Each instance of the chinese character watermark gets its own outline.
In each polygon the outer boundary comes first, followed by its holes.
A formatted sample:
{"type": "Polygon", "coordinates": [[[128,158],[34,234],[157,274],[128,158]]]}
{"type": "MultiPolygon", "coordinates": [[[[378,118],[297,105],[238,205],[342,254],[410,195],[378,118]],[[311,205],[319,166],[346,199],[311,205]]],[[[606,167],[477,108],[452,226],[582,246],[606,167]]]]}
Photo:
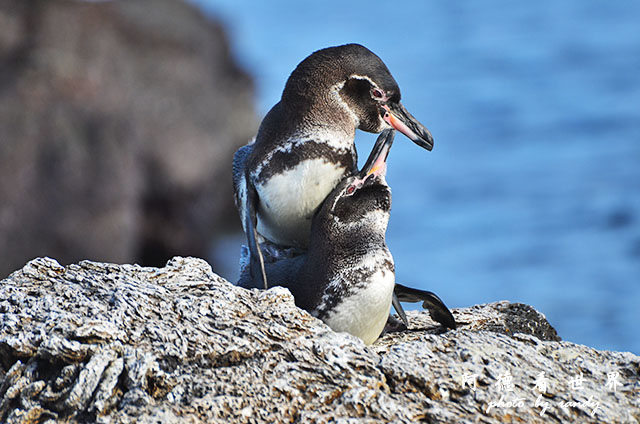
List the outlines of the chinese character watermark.
{"type": "Polygon", "coordinates": [[[515,386],[511,373],[507,371],[498,376],[497,385],[498,391],[503,393],[498,401],[489,402],[486,412],[489,413],[493,407],[501,408],[515,408],[524,407],[524,398],[514,398],[510,400],[505,400],[505,394],[509,392],[514,392],[515,386]]]}
{"type": "Polygon", "coordinates": [[[545,372],[540,372],[537,377],[535,381],[534,380],[535,388],[541,393],[546,393],[548,388],[548,380],[545,376],[545,372]]]}
{"type": "Polygon", "coordinates": [[[570,388],[573,390],[582,390],[584,381],[583,374],[584,373],[580,372],[580,376],[573,377],[569,382],[570,388]]]}
{"type": "Polygon", "coordinates": [[[462,377],[462,384],[463,388],[467,386],[470,386],[471,390],[475,392],[475,391],[477,387],[476,382],[478,375],[479,374],[475,374],[465,373],[462,377]]]}
{"type": "Polygon", "coordinates": [[[508,392],[513,392],[515,387],[513,382],[513,378],[511,374],[507,371],[499,376],[497,382],[499,391],[508,392]]]}
{"type": "Polygon", "coordinates": [[[534,382],[534,388],[540,392],[537,397],[534,406],[542,408],[541,409],[539,416],[544,416],[544,415],[550,406],[550,402],[543,399],[543,394],[546,393],[549,386],[548,378],[545,377],[545,372],[540,372],[537,376],[534,382]]]}
{"type": "Polygon", "coordinates": [[[620,374],[616,371],[607,374],[607,381],[605,386],[608,391],[613,391],[615,394],[617,386],[622,386],[623,384],[619,382],[619,380],[620,374]]]}
{"type": "MultiPolygon", "coordinates": [[[[540,408],[539,415],[544,416],[552,407],[565,408],[580,408],[593,418],[600,408],[601,404],[591,393],[595,390],[592,384],[586,380],[583,371],[568,377],[566,391],[578,391],[569,396],[561,396],[559,400],[552,403],[550,399],[554,399],[557,395],[552,384],[544,371],[529,377],[534,385],[529,385],[531,392],[535,398],[535,402],[528,401],[525,397],[515,397],[522,394],[522,387],[515,384],[514,379],[510,371],[505,371],[496,377],[494,387],[499,396],[498,400],[489,401],[485,410],[487,414],[498,408],[521,408],[526,406],[540,408]],[[561,400],[566,397],[572,400],[561,400]]],[[[603,379],[604,375],[600,375],[598,379],[609,393],[615,393],[619,387],[623,387],[624,383],[620,381],[622,375],[617,371],[613,371],[606,374],[606,383],[603,379]]],[[[466,372],[460,377],[463,388],[469,387],[475,394],[478,387],[477,382],[479,375],[466,372]]]]}

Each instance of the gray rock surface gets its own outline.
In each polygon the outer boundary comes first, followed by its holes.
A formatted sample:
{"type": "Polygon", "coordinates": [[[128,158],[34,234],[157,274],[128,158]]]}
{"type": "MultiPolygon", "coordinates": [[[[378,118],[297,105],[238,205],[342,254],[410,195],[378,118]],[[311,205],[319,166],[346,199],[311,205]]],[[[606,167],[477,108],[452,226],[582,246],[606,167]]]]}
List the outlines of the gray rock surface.
{"type": "Polygon", "coordinates": [[[0,423],[66,422],[142,423],[279,422],[421,422],[474,423],[529,422],[580,422],[637,423],[640,419],[640,357],[629,353],[602,351],[560,340],[542,314],[525,305],[502,302],[452,310],[460,328],[443,333],[425,312],[408,312],[412,326],[406,333],[388,334],[369,347],[350,335],[335,332],[294,305],[291,295],[282,287],[264,291],[239,289],[213,273],[206,261],[189,258],[174,258],[163,269],[89,262],[62,267],[54,259],[35,259],[0,283],[0,423]]]}
{"type": "Polygon", "coordinates": [[[206,257],[213,236],[234,225],[240,229],[231,194],[231,160],[234,150],[254,136],[257,123],[253,110],[253,88],[250,79],[234,62],[221,24],[206,20],[194,6],[180,0],[92,2],[64,0],[0,0],[0,253],[0,278],[37,256],[54,256],[64,264],[85,259],[162,265],[175,254],[206,257]]]}

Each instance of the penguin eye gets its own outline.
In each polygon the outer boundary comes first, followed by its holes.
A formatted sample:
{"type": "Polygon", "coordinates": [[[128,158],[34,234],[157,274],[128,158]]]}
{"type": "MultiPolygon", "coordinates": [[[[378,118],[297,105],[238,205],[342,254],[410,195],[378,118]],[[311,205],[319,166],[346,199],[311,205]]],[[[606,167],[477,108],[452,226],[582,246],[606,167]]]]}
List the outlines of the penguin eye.
{"type": "Polygon", "coordinates": [[[371,95],[376,99],[383,99],[384,95],[384,94],[380,89],[376,88],[372,88],[371,91],[371,95]]]}
{"type": "Polygon", "coordinates": [[[355,187],[354,185],[350,185],[346,190],[346,194],[350,195],[354,193],[355,191],[355,187]]]}

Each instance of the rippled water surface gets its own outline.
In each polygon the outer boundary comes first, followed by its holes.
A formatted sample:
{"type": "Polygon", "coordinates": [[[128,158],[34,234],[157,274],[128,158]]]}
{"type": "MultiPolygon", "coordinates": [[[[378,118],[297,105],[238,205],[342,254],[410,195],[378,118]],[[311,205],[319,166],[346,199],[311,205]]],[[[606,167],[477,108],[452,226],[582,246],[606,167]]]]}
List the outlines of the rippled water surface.
{"type": "MultiPolygon", "coordinates": [[[[604,349],[640,351],[640,47],[640,3],[612,1],[517,2],[493,1],[460,4],[451,2],[419,1],[407,4],[369,1],[341,2],[248,2],[197,0],[206,12],[223,18],[229,28],[235,54],[257,81],[259,111],[264,114],[278,100],[287,77],[299,61],[318,48],[358,41],[373,50],[385,61],[402,88],[404,105],[432,131],[437,144],[432,152],[425,152],[399,134],[390,157],[388,179],[395,197],[387,241],[395,258],[398,282],[436,291],[451,308],[505,299],[531,304],[544,313],[564,339],[604,349]]],[[[376,136],[362,133],[358,137],[359,156],[364,157],[376,136]]]]}

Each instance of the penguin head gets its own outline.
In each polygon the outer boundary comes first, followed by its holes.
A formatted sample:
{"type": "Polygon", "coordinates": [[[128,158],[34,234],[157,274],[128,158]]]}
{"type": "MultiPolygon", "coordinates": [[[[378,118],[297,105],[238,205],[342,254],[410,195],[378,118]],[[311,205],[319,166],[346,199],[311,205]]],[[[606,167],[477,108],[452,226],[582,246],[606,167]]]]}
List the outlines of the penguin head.
{"type": "Polygon", "coordinates": [[[386,161],[394,136],[394,130],[386,129],[378,138],[371,153],[361,171],[343,179],[327,197],[314,217],[314,223],[319,220],[322,225],[329,227],[360,226],[365,229],[381,232],[383,236],[388,222],[391,205],[391,190],[385,179],[386,169],[386,161]]]}
{"type": "Polygon", "coordinates": [[[340,226],[345,225],[358,224],[369,228],[373,223],[383,225],[385,231],[391,207],[391,192],[390,188],[386,182],[384,175],[371,175],[363,181],[357,176],[349,177],[343,180],[342,187],[328,211],[331,221],[340,226]]]}
{"type": "Polygon", "coordinates": [[[342,126],[350,125],[352,131],[356,128],[369,132],[378,133],[386,129],[396,129],[425,149],[431,150],[433,146],[433,139],[429,131],[407,111],[400,102],[401,95],[399,86],[382,60],[367,48],[358,44],[349,44],[340,46],[326,48],[315,52],[302,61],[289,77],[282,96],[282,103],[290,109],[324,125],[335,123],[342,126]]]}

